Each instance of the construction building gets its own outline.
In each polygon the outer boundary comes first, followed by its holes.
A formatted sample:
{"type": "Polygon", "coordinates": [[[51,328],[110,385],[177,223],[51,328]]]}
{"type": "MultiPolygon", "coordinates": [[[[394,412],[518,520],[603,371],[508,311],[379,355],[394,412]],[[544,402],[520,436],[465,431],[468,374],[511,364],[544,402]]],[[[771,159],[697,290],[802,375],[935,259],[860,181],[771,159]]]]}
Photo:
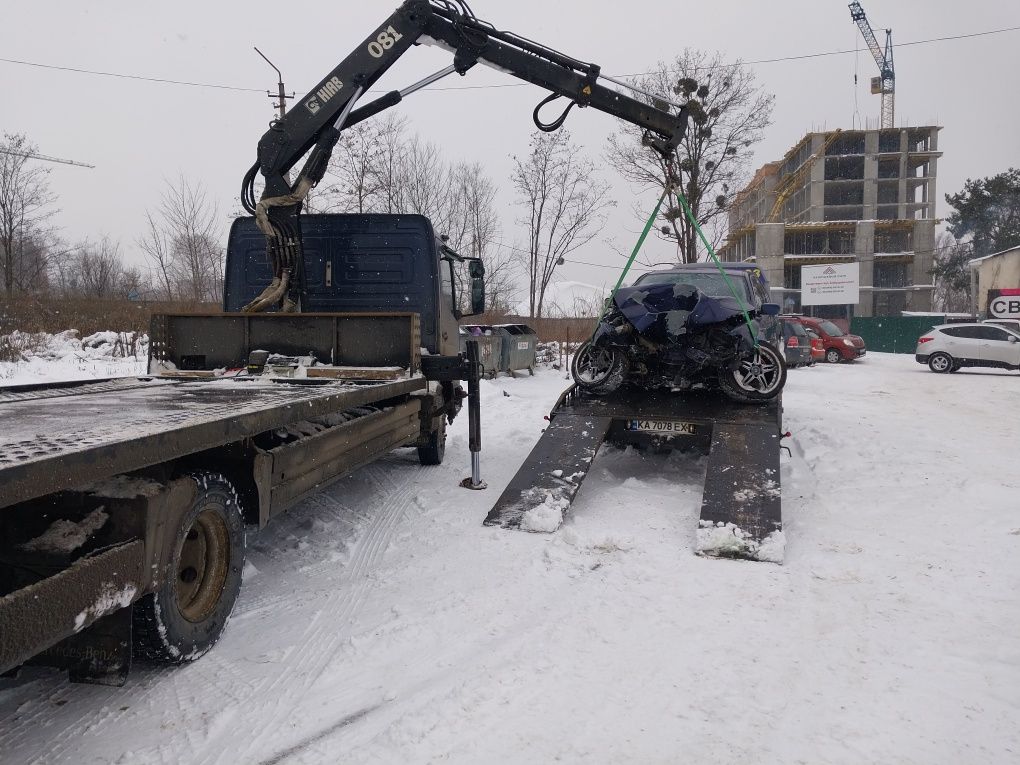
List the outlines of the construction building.
{"type": "Polygon", "coordinates": [[[936,146],[940,126],[819,132],[806,134],[781,160],[763,165],[744,189],[737,194],[729,211],[729,238],[720,253],[724,260],[757,262],[786,311],[800,312],[800,266],[848,262],[860,263],[860,302],[855,306],[812,306],[814,315],[838,318],[896,315],[901,311],[929,311],[932,307],[937,160],[941,155],[936,146]]]}

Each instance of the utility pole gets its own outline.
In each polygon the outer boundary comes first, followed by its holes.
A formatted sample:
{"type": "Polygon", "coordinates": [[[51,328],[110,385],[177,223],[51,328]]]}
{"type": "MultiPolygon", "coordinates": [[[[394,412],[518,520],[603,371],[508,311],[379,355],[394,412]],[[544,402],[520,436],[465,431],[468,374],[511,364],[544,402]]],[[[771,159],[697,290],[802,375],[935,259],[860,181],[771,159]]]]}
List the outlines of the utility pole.
{"type": "MultiPolygon", "coordinates": [[[[278,90],[277,94],[278,102],[272,105],[278,109],[280,118],[284,117],[286,113],[286,99],[290,98],[294,98],[294,94],[286,95],[285,88],[280,70],[255,46],[253,46],[254,50],[277,72],[278,78],[278,90]]],[[[272,98],[273,94],[267,90],[267,96],[272,98]]]]}

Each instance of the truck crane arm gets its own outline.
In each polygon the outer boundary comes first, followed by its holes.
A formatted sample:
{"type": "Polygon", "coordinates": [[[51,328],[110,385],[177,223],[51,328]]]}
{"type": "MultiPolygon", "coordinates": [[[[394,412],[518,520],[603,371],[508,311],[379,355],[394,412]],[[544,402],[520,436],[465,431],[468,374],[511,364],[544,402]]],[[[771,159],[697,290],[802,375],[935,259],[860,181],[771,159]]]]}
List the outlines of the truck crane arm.
{"type": "Polygon", "coordinates": [[[273,122],[259,142],[257,161],[243,178],[241,201],[267,239],[267,250],[274,274],[273,283],[244,310],[263,311],[283,301],[283,310],[299,310],[301,246],[298,218],[303,200],[325,174],[331,153],[344,129],[399,103],[403,97],[453,72],[463,75],[479,61],[550,91],[533,112],[536,125],[547,132],[560,128],[572,106],[593,107],[646,129],[645,142],[666,157],[671,156],[686,132],[687,108],[680,105],[675,113],[600,84],[600,66],[587,63],[477,19],[463,0],[406,0],[389,18],[303,97],[285,116],[273,122]],[[437,45],[453,53],[453,64],[400,91],[392,91],[355,110],[357,101],[412,45],[421,43],[437,45]],[[543,106],[561,96],[570,101],[559,117],[545,124],[539,114],[543,106]],[[261,199],[255,203],[253,182],[260,171],[266,181],[261,199]],[[297,178],[291,183],[287,173],[305,153],[309,154],[297,178]]]}

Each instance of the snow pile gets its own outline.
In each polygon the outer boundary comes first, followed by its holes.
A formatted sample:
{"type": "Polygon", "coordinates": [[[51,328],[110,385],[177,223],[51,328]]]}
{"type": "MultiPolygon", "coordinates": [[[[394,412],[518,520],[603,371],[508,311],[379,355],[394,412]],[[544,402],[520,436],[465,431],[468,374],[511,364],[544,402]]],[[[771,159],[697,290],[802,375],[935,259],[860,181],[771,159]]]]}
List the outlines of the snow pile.
{"type": "Polygon", "coordinates": [[[9,360],[0,361],[0,384],[23,384],[53,381],[85,379],[144,374],[149,341],[147,335],[130,332],[99,332],[80,339],[74,329],[55,334],[41,333],[24,333],[17,330],[0,337],[0,349],[4,350],[3,357],[9,360]]]}
{"type": "Polygon", "coordinates": [[[695,550],[700,554],[715,557],[737,557],[779,563],[783,562],[786,540],[783,531],[773,531],[764,540],[758,541],[742,529],[732,523],[700,521],[696,534],[695,550]]]}
{"type": "Polygon", "coordinates": [[[21,549],[29,552],[58,553],[70,553],[82,546],[94,533],[104,525],[109,516],[102,506],[91,512],[78,522],[62,519],[55,520],[43,534],[21,545],[21,549]]]}
{"type": "MultiPolygon", "coordinates": [[[[546,490],[540,503],[532,507],[521,516],[520,529],[526,531],[547,533],[555,531],[563,523],[563,512],[570,504],[569,500],[561,496],[559,492],[546,490]]],[[[526,499],[530,503],[535,500],[531,496],[526,499]]]]}

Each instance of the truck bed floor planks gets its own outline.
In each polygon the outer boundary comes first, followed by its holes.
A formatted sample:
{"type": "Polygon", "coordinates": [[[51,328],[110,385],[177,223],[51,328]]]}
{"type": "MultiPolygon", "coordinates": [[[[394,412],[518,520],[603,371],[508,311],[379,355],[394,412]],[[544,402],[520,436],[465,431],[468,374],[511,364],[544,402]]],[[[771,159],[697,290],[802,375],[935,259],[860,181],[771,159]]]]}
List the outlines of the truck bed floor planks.
{"type": "Polygon", "coordinates": [[[600,447],[607,441],[616,445],[661,448],[695,449],[708,454],[707,471],[695,548],[699,554],[715,557],[733,557],[782,563],[785,543],[782,528],[780,480],[781,399],[763,406],[740,405],[713,394],[651,392],[629,388],[599,398],[572,387],[562,395],[550,414],[551,423],[487,516],[484,524],[531,531],[552,532],[559,527],[600,447]]]}

